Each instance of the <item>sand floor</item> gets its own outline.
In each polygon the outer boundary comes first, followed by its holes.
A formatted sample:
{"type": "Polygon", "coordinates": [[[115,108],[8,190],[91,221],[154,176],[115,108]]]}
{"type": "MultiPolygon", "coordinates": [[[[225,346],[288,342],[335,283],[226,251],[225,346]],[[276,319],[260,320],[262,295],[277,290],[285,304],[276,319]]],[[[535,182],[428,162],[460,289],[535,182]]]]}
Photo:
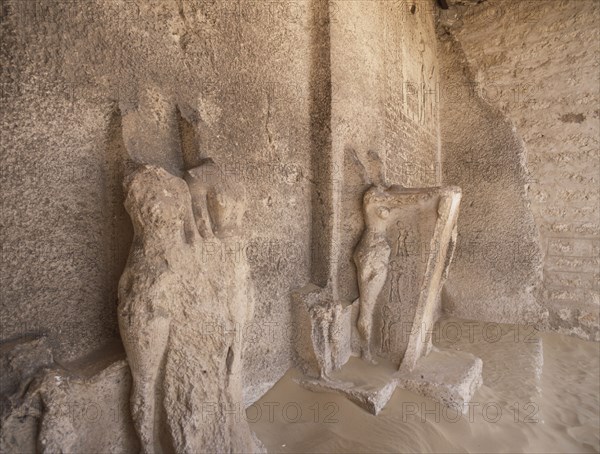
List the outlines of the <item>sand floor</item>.
{"type": "Polygon", "coordinates": [[[298,370],[291,370],[264,396],[247,410],[246,415],[253,429],[270,453],[329,452],[343,453],[452,452],[494,453],[499,452],[562,453],[600,452],[599,396],[600,392],[600,344],[555,334],[543,333],[543,366],[538,393],[524,400],[518,388],[531,387],[532,375],[530,371],[522,376],[510,366],[511,358],[488,359],[484,364],[484,383],[471,402],[469,414],[463,416],[408,391],[397,389],[388,404],[378,416],[373,416],[339,395],[332,393],[314,393],[303,388],[293,380],[301,375],[298,370]],[[485,383],[485,367],[495,371],[495,379],[485,383]]]}

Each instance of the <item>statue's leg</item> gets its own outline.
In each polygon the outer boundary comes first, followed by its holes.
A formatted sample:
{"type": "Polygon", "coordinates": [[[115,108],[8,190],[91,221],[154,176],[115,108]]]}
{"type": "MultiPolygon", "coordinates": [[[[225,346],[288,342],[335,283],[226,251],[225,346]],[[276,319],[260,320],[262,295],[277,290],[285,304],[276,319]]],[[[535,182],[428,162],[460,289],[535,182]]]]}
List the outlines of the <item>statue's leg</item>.
{"type": "Polygon", "coordinates": [[[134,316],[130,319],[123,317],[119,318],[120,329],[128,360],[131,369],[133,382],[130,401],[132,418],[141,443],[141,452],[148,454],[153,454],[162,452],[156,432],[158,428],[155,428],[156,417],[157,397],[162,391],[158,389],[157,380],[168,342],[170,320],[165,316],[156,316],[149,320],[134,316]]]}
{"type": "MultiPolygon", "coordinates": [[[[249,331],[249,327],[246,324],[247,317],[246,316],[246,308],[244,307],[239,308],[240,313],[235,322],[235,324],[231,331],[233,332],[233,339],[231,340],[228,355],[229,360],[228,363],[228,375],[241,376],[243,369],[243,358],[245,335],[249,331]]],[[[240,303],[245,303],[245,298],[239,298],[240,303]]]]}
{"type": "Polygon", "coordinates": [[[371,347],[373,324],[374,311],[378,297],[383,288],[387,278],[389,259],[391,250],[388,244],[384,240],[376,238],[365,232],[356,250],[354,258],[357,269],[358,284],[359,292],[359,311],[357,323],[357,328],[363,343],[363,358],[372,362],[371,353],[371,347]]]}
{"type": "MultiPolygon", "coordinates": [[[[360,311],[358,319],[357,328],[363,342],[363,357],[370,361],[371,359],[371,354],[370,349],[372,334],[373,314],[376,298],[370,297],[366,297],[360,301],[360,311]]],[[[361,292],[362,295],[368,292],[361,292]]]]}
{"type": "Polygon", "coordinates": [[[385,283],[387,276],[387,266],[381,266],[365,275],[359,271],[359,281],[360,303],[357,325],[358,331],[363,341],[363,356],[367,361],[372,361],[371,347],[373,328],[373,318],[377,299],[385,283]]]}
{"type": "Polygon", "coordinates": [[[321,342],[322,352],[322,356],[320,366],[320,378],[325,380],[329,380],[329,374],[332,370],[332,359],[331,342],[330,331],[332,327],[331,325],[332,321],[328,317],[320,320],[319,325],[319,331],[321,342]]]}

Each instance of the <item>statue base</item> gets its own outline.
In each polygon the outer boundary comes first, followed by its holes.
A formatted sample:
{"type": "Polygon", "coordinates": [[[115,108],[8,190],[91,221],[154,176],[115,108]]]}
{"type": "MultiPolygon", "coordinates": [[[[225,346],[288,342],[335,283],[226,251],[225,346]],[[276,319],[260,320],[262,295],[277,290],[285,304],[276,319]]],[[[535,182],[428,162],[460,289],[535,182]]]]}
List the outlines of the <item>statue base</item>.
{"type": "Polygon", "coordinates": [[[386,406],[397,386],[439,402],[443,405],[464,414],[468,411],[468,403],[482,383],[482,360],[471,354],[453,350],[439,349],[434,347],[429,355],[418,360],[415,368],[410,372],[399,372],[393,362],[383,359],[377,359],[377,364],[372,364],[357,358],[352,358],[341,368],[333,372],[326,378],[317,379],[307,378],[297,380],[300,385],[314,392],[337,392],[375,416],[386,406]]]}
{"type": "Polygon", "coordinates": [[[353,356],[341,369],[330,374],[329,378],[321,379],[304,378],[297,381],[300,385],[312,391],[319,392],[337,392],[372,414],[377,415],[385,406],[390,399],[397,386],[397,369],[393,363],[384,359],[378,361],[378,364],[371,364],[353,356]]]}
{"type": "Polygon", "coordinates": [[[482,383],[482,360],[470,353],[453,350],[439,349],[434,346],[428,355],[419,359],[414,369],[409,372],[401,372],[397,374],[399,387],[432,399],[463,414],[467,414],[468,408],[466,403],[470,402],[474,394],[482,383]]]}

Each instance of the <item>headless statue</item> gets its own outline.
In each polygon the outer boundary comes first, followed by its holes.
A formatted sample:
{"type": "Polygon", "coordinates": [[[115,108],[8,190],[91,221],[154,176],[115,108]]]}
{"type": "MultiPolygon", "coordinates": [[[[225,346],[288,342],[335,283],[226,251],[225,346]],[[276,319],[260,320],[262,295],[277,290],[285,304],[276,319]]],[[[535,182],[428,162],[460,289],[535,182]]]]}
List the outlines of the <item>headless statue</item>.
{"type": "MultiPolygon", "coordinates": [[[[126,267],[119,284],[119,325],[132,373],[131,413],[144,453],[186,452],[255,452],[261,449],[243,416],[242,377],[241,373],[242,347],[241,337],[234,334],[253,316],[253,296],[247,262],[238,258],[215,256],[225,250],[224,241],[231,241],[239,231],[244,205],[238,189],[226,184],[223,175],[215,175],[212,183],[200,184],[192,175],[201,172],[194,168],[187,177],[191,184],[155,166],[142,166],[129,177],[125,184],[127,197],[125,205],[134,225],[134,239],[126,267]]],[[[215,169],[216,165],[211,161],[205,164],[215,169]]]]}
{"type": "Polygon", "coordinates": [[[362,355],[365,360],[375,363],[371,352],[373,328],[373,320],[377,299],[386,282],[391,249],[385,237],[387,222],[390,212],[383,202],[384,198],[380,194],[382,188],[376,187],[366,192],[364,199],[364,204],[366,228],[354,254],[354,260],[357,268],[360,302],[357,326],[362,342],[362,355]]]}

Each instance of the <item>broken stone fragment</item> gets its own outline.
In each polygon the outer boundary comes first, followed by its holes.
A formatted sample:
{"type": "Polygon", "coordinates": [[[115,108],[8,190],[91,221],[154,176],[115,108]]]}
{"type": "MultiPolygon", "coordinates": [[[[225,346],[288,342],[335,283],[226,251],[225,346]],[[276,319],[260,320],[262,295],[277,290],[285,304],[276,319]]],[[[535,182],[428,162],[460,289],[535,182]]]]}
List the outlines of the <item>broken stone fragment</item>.
{"type": "Polygon", "coordinates": [[[398,386],[439,402],[461,414],[465,414],[468,410],[468,403],[482,383],[482,360],[469,353],[452,350],[443,350],[433,347],[431,352],[425,357],[419,359],[411,372],[400,371],[398,375],[398,386]]]}
{"type": "Polygon", "coordinates": [[[46,367],[50,367],[54,364],[53,355],[46,337],[42,336],[28,336],[11,341],[5,342],[0,345],[0,369],[2,373],[0,381],[0,396],[2,396],[2,405],[4,410],[8,402],[9,396],[19,392],[20,387],[22,393],[38,371],[46,367]]]}
{"type": "Polygon", "coordinates": [[[339,301],[334,301],[329,291],[313,284],[309,284],[302,288],[292,292],[293,310],[296,331],[295,340],[295,348],[298,366],[303,370],[306,375],[314,377],[326,377],[346,363],[352,353],[352,305],[339,301]]]}
{"type": "Polygon", "coordinates": [[[42,373],[32,381],[26,394],[3,418],[0,433],[0,452],[11,453],[62,452],[92,452],[123,453],[138,452],[139,445],[130,416],[129,405],[129,396],[131,384],[131,377],[128,365],[121,353],[120,357],[101,358],[84,368],[68,370],[56,365],[42,373]]]}

